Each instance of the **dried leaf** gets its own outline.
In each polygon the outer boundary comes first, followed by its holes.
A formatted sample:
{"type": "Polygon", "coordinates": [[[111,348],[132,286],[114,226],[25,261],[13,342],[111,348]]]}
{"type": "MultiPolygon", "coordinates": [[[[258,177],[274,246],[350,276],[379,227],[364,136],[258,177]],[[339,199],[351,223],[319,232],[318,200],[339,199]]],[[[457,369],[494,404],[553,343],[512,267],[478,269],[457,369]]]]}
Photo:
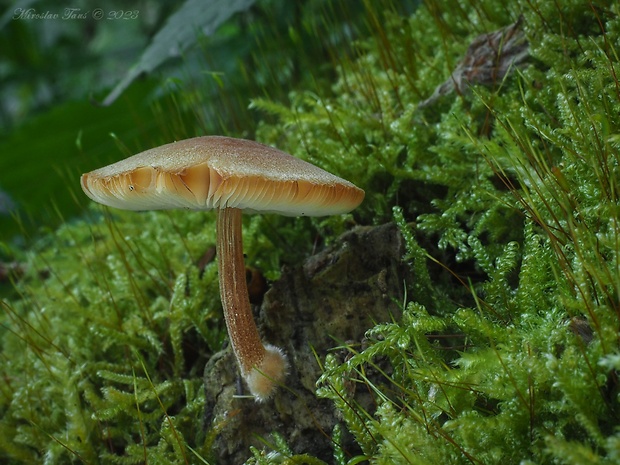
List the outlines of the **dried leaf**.
{"type": "Polygon", "coordinates": [[[469,46],[464,58],[459,63],[450,78],[436,88],[432,96],[420,103],[418,107],[425,107],[434,103],[441,97],[455,91],[459,94],[465,94],[471,84],[491,85],[501,80],[517,66],[522,65],[529,56],[529,48],[521,27],[523,19],[521,16],[517,21],[509,26],[490,33],[479,35],[469,46]]]}

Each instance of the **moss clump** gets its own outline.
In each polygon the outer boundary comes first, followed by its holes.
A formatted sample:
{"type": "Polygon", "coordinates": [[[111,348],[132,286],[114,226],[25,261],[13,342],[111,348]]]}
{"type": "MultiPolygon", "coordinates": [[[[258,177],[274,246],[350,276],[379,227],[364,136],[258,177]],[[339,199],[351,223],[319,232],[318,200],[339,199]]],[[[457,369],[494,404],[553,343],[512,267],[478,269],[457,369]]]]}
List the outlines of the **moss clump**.
{"type": "MultiPolygon", "coordinates": [[[[255,104],[278,115],[288,128],[285,145],[329,166],[369,190],[369,199],[358,213],[362,221],[386,221],[393,215],[408,240],[410,263],[418,279],[410,285],[403,321],[379,325],[368,332],[368,347],[342,364],[328,361],[318,394],[332,400],[367,457],[378,463],[614,463],[618,458],[617,360],[619,317],[618,139],[620,106],[618,8],[564,1],[561,9],[550,3],[519,2],[508,6],[490,2],[429,4],[409,19],[392,17],[375,40],[363,42],[361,58],[340,68],[340,79],[326,95],[296,94],[290,109],[260,101],[255,104]],[[475,36],[513,24],[522,15],[522,28],[529,45],[528,65],[490,85],[473,85],[468,93],[447,95],[422,110],[418,105],[448,76],[475,36]],[[350,390],[351,381],[375,392],[376,410],[361,413],[350,390]],[[379,380],[366,374],[378,370],[387,358],[390,367],[379,380]]],[[[278,126],[262,127],[261,137],[273,140],[278,126]]]]}
{"type": "MultiPolygon", "coordinates": [[[[0,450],[17,463],[37,463],[45,459],[47,463],[134,463],[137,457],[180,457],[189,455],[185,439],[201,417],[200,361],[204,361],[208,349],[218,349],[220,344],[219,302],[208,296],[217,294],[217,277],[214,265],[208,265],[202,274],[194,264],[214,238],[214,224],[205,224],[203,214],[142,214],[142,221],[124,213],[115,213],[114,218],[102,216],[96,209],[88,220],[66,225],[35,246],[27,258],[28,271],[19,284],[22,299],[3,303],[6,330],[3,335],[3,376],[6,381],[3,390],[0,450]]],[[[202,446],[190,440],[194,447],[202,446]]]]}
{"type": "MultiPolygon", "coordinates": [[[[367,201],[352,216],[311,221],[328,238],[347,228],[352,218],[363,225],[396,220],[404,236],[415,281],[409,283],[401,320],[370,327],[364,345],[343,363],[329,356],[317,391],[340,411],[344,423],[334,431],[335,462],[412,463],[617,463],[620,458],[618,395],[620,292],[618,202],[620,111],[619,71],[620,13],[618,6],[565,2],[472,2],[429,2],[408,19],[388,9],[381,18],[369,15],[375,34],[357,43],[358,57],[341,60],[333,87],[316,92],[298,91],[290,95],[290,105],[257,98],[252,106],[274,116],[277,122],[260,126],[257,137],[338,174],[367,189],[367,201]],[[511,25],[520,18],[530,51],[527,66],[486,85],[474,83],[467,94],[447,94],[424,108],[417,107],[447,79],[475,36],[511,25]],[[353,435],[363,455],[352,457],[338,445],[345,430],[353,435]],[[352,386],[373,394],[375,409],[360,409],[352,386]]],[[[88,463],[193,462],[208,456],[212,434],[199,431],[203,404],[200,373],[207,357],[222,344],[215,266],[194,266],[214,239],[212,216],[179,213],[135,215],[115,212],[114,222],[100,215],[66,226],[40,243],[28,258],[28,270],[17,287],[21,298],[3,302],[2,396],[0,400],[0,455],[13,463],[88,463]]],[[[310,233],[291,220],[251,218],[246,223],[247,254],[274,278],[286,253],[278,246],[290,238],[311,245],[310,233]],[[275,224],[283,227],[275,238],[275,224]]],[[[314,462],[311,451],[290,451],[284,438],[276,438],[276,451],[269,455],[255,450],[253,463],[314,462]]]]}

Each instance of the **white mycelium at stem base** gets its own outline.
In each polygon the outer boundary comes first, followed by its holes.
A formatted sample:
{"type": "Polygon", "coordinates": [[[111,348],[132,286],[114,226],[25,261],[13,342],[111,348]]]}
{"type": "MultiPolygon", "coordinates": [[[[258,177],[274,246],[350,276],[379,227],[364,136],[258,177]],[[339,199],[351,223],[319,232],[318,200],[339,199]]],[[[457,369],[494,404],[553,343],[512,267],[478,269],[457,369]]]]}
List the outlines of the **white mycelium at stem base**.
{"type": "Polygon", "coordinates": [[[242,242],[242,210],[235,208],[218,209],[217,224],[217,255],[219,275],[220,292],[225,319],[231,344],[243,377],[256,400],[263,401],[270,397],[276,387],[285,377],[288,364],[282,351],[276,347],[263,344],[254,321],[248,294],[242,242]]]}

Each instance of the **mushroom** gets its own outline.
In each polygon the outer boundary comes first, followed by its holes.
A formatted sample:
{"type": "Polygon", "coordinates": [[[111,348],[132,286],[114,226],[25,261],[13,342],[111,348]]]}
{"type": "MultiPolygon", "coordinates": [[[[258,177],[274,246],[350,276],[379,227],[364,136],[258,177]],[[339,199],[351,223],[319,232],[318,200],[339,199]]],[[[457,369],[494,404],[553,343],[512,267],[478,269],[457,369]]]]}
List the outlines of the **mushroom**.
{"type": "Polygon", "coordinates": [[[289,365],[282,350],[269,344],[263,344],[253,318],[248,295],[242,245],[242,211],[277,213],[290,216],[322,216],[346,213],[358,206],[364,198],[364,191],[350,183],[313,165],[274,148],[253,141],[217,136],[207,136],[178,141],[148,150],[81,176],[81,186],[88,197],[101,204],[127,210],[149,210],[181,208],[199,210],[217,209],[216,245],[221,299],[230,341],[242,375],[255,399],[261,401],[269,398],[275,388],[285,377],[289,365]]]}

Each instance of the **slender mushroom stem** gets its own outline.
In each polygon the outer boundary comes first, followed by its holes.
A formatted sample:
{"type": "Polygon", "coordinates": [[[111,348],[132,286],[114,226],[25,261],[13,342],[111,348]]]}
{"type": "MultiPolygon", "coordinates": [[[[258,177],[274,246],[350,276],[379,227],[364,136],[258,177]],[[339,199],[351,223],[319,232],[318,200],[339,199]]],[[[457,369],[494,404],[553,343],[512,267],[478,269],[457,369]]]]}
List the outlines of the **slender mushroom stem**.
{"type": "Polygon", "coordinates": [[[217,238],[216,249],[218,261],[220,292],[224,315],[232,347],[242,374],[251,392],[257,400],[261,401],[269,398],[278,383],[284,378],[288,366],[285,356],[279,348],[269,345],[263,345],[252,314],[247,288],[242,239],[242,210],[235,208],[224,208],[217,211],[217,238]]]}

